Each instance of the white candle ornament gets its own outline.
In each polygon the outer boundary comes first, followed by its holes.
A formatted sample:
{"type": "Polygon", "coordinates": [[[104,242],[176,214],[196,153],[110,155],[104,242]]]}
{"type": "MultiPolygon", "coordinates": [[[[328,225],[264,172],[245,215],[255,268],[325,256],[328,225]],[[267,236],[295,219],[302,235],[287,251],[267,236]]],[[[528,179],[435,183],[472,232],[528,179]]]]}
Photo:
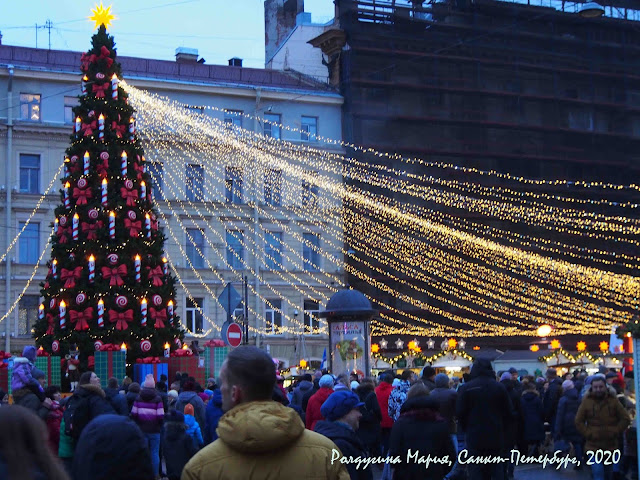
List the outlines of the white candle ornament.
{"type": "Polygon", "coordinates": [[[92,254],[89,258],[88,266],[89,268],[89,275],[88,280],[89,278],[89,283],[93,283],[95,276],[95,258],[92,254]]]}
{"type": "Polygon", "coordinates": [[[108,183],[106,178],[102,180],[101,189],[101,202],[102,206],[107,206],[107,197],[108,189],[107,191],[108,183]]]}

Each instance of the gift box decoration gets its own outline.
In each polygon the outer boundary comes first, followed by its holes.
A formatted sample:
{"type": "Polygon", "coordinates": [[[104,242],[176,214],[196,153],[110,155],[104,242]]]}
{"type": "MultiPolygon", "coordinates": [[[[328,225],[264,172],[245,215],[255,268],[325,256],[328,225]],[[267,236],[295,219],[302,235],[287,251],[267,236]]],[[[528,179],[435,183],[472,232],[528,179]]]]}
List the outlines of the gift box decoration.
{"type": "Polygon", "coordinates": [[[206,378],[205,373],[204,363],[201,364],[199,356],[193,355],[188,355],[174,356],[172,352],[172,356],[169,359],[169,382],[173,381],[177,372],[186,373],[190,376],[194,377],[199,384],[204,387],[206,378]]]}
{"type": "Polygon", "coordinates": [[[115,377],[120,383],[125,376],[126,366],[126,351],[122,350],[121,351],[117,345],[104,344],[100,350],[96,351],[94,356],[95,362],[94,371],[100,379],[102,388],[107,388],[108,378],[115,377]],[[114,348],[103,348],[105,347],[116,347],[114,348]]]}
{"type": "Polygon", "coordinates": [[[222,346],[205,346],[204,353],[205,374],[207,379],[210,378],[218,379],[221,367],[228,354],[232,347],[222,346]]]}
{"type": "Polygon", "coordinates": [[[48,356],[40,355],[36,357],[35,363],[35,367],[44,372],[46,385],[49,386],[53,385],[60,386],[61,384],[61,357],[55,356],[48,356]]]}
{"type": "Polygon", "coordinates": [[[8,367],[8,363],[0,363],[0,388],[6,392],[10,394],[11,393],[10,389],[11,383],[10,378],[11,380],[12,373],[8,367]]]}
{"type": "Polygon", "coordinates": [[[134,381],[142,385],[145,379],[147,374],[152,374],[155,381],[158,382],[160,379],[160,375],[165,374],[169,379],[169,374],[168,359],[164,358],[160,359],[157,357],[146,357],[158,361],[144,361],[148,359],[138,359],[136,364],[134,364],[134,381]]]}

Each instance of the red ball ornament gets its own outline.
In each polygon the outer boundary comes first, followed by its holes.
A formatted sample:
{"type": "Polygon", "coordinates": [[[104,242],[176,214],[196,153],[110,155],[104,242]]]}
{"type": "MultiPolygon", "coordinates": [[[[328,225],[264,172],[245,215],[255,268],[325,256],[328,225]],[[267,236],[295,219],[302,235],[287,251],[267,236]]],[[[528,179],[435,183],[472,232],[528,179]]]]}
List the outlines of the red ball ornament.
{"type": "Polygon", "coordinates": [[[128,300],[126,296],[123,296],[121,295],[117,297],[115,302],[118,307],[124,308],[128,304],[128,300]]]}
{"type": "Polygon", "coordinates": [[[109,153],[107,152],[101,152],[100,155],[100,159],[104,161],[109,159],[109,153]]]}
{"type": "Polygon", "coordinates": [[[156,294],[152,298],[152,300],[155,306],[158,306],[162,304],[162,298],[161,296],[156,294]]]}
{"type": "Polygon", "coordinates": [[[79,188],[85,188],[87,186],[87,182],[86,179],[82,178],[78,180],[77,184],[79,188]]]}
{"type": "Polygon", "coordinates": [[[96,78],[100,80],[104,79],[105,77],[105,75],[103,73],[99,72],[96,74],[96,78]]]}
{"type": "Polygon", "coordinates": [[[94,343],[94,347],[95,351],[98,351],[103,346],[103,342],[100,340],[96,340],[94,343]]]}
{"type": "Polygon", "coordinates": [[[137,216],[135,212],[131,210],[127,212],[127,214],[130,220],[136,220],[137,216]]]}
{"type": "Polygon", "coordinates": [[[58,340],[54,340],[52,343],[51,347],[53,352],[55,353],[59,351],[60,349],[60,345],[58,340]]]}
{"type": "Polygon", "coordinates": [[[113,265],[117,264],[119,260],[119,258],[117,254],[111,254],[107,257],[110,264],[113,265]]]}
{"type": "Polygon", "coordinates": [[[59,224],[62,226],[66,226],[67,222],[67,217],[63,216],[61,216],[59,220],[59,224]]]}

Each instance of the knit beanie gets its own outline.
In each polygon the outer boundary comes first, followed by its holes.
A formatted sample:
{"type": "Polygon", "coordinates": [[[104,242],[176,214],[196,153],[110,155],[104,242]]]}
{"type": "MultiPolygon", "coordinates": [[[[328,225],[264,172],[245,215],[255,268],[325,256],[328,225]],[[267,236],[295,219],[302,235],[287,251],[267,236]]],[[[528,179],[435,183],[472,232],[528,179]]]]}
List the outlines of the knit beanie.
{"type": "Polygon", "coordinates": [[[173,390],[169,390],[168,395],[168,396],[173,398],[177,400],[179,395],[177,391],[172,389],[173,390]]]}
{"type": "Polygon", "coordinates": [[[565,392],[573,388],[574,388],[574,383],[570,380],[565,380],[562,384],[562,388],[565,392]]]}
{"type": "Polygon", "coordinates": [[[184,414],[186,415],[190,415],[194,416],[194,408],[192,404],[188,403],[184,408],[184,414]]]}
{"type": "Polygon", "coordinates": [[[502,373],[501,378],[500,376],[500,381],[511,380],[512,376],[510,375],[512,374],[507,371],[507,372],[502,373]]]}
{"type": "Polygon", "coordinates": [[[147,374],[145,378],[144,382],[142,386],[144,388],[155,388],[155,382],[152,374],[147,374]]]}
{"type": "Polygon", "coordinates": [[[435,376],[435,384],[437,388],[448,388],[449,384],[449,377],[444,373],[440,373],[435,376]]]}
{"type": "Polygon", "coordinates": [[[319,386],[321,387],[332,388],[334,385],[334,381],[332,376],[327,374],[321,377],[319,381],[319,386]]]}

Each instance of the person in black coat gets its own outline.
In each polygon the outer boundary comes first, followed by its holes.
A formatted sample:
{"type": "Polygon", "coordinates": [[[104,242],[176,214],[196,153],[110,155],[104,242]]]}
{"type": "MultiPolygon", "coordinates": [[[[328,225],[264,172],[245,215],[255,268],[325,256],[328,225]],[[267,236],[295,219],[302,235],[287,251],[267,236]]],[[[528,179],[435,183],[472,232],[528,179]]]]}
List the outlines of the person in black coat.
{"type": "Polygon", "coordinates": [[[521,414],[522,436],[523,443],[528,446],[528,454],[532,455],[545,437],[544,424],[544,413],[542,401],[534,382],[525,381],[523,384],[523,392],[520,399],[521,407],[521,414]]]}
{"type": "MultiPolygon", "coordinates": [[[[466,452],[460,452],[472,456],[498,456],[503,453],[505,445],[505,428],[512,420],[514,416],[514,410],[506,388],[496,381],[495,374],[489,360],[485,358],[478,358],[472,366],[469,381],[459,387],[456,407],[456,413],[460,427],[465,433],[466,452]]],[[[482,478],[489,478],[493,475],[502,479],[504,466],[500,463],[468,464],[468,473],[471,480],[482,478]]]]}
{"type": "Polygon", "coordinates": [[[138,426],[131,419],[118,415],[101,415],[90,422],[84,429],[78,441],[75,451],[72,470],[73,480],[154,480],[155,477],[146,440],[138,426]]]}
{"type": "Polygon", "coordinates": [[[301,407],[303,411],[306,414],[307,407],[309,399],[320,389],[319,383],[319,379],[317,377],[313,382],[313,388],[305,392],[302,398],[301,407]]]}
{"type": "MultiPolygon", "coordinates": [[[[344,457],[359,457],[364,460],[368,457],[364,446],[356,434],[361,416],[360,408],[364,405],[354,393],[349,390],[344,389],[332,393],[321,406],[321,412],[325,419],[317,422],[314,431],[332,440],[337,446],[344,457]]],[[[356,469],[357,464],[350,463],[346,464],[351,480],[373,480],[372,467],[356,469]]]]}
{"type": "Polygon", "coordinates": [[[557,440],[561,440],[574,445],[575,455],[578,460],[582,460],[584,439],[575,426],[575,418],[581,402],[579,396],[578,390],[574,387],[574,383],[570,379],[562,383],[563,394],[559,401],[556,417],[556,423],[553,437],[557,440]]]}
{"type": "Polygon", "coordinates": [[[110,403],[117,414],[125,416],[129,416],[129,411],[126,396],[119,393],[118,382],[116,378],[113,377],[108,380],[107,388],[104,389],[107,399],[110,403]]]}
{"type": "Polygon", "coordinates": [[[89,412],[88,418],[89,422],[99,416],[107,414],[115,414],[116,412],[111,404],[107,399],[104,391],[101,387],[99,378],[94,372],[88,371],[83,373],[80,377],[78,386],[72,395],[81,398],[88,398],[89,412]]]}
{"type": "Polygon", "coordinates": [[[180,412],[174,410],[165,415],[162,439],[162,448],[166,471],[166,475],[169,480],[179,480],[183,469],[186,464],[198,450],[192,437],[187,434],[187,427],[184,421],[184,415],[180,412]]]}
{"type": "Polygon", "coordinates": [[[129,412],[132,410],[133,404],[137,398],[140,393],[141,389],[139,382],[132,382],[129,386],[126,394],[126,398],[129,412]]]}
{"type": "Polygon", "coordinates": [[[375,391],[375,384],[372,378],[364,378],[356,389],[356,393],[361,401],[365,404],[361,409],[362,416],[359,423],[357,434],[364,446],[370,456],[377,456],[380,454],[381,438],[381,429],[380,424],[382,419],[382,415],[375,391]]]}
{"type": "Polygon", "coordinates": [[[562,393],[562,380],[557,375],[555,368],[549,368],[546,373],[546,375],[548,382],[548,387],[544,393],[543,400],[544,413],[545,417],[545,422],[549,422],[552,433],[555,428],[555,419],[558,403],[562,393]]]}
{"type": "Polygon", "coordinates": [[[428,388],[422,383],[417,383],[409,389],[406,400],[400,410],[400,416],[392,427],[390,440],[389,455],[393,457],[400,457],[403,462],[392,465],[394,472],[393,476],[394,480],[441,480],[450,470],[449,461],[452,466],[456,459],[456,452],[451,437],[449,423],[438,413],[440,406],[440,402],[428,394],[428,388]],[[427,469],[424,464],[418,463],[417,459],[428,456],[446,461],[446,463],[432,462],[427,469]],[[408,449],[418,453],[417,457],[408,458],[408,449]]]}
{"type": "MultiPolygon", "coordinates": [[[[504,372],[501,377],[500,384],[504,385],[506,389],[514,409],[514,415],[505,425],[505,445],[503,451],[504,457],[509,457],[511,450],[517,447],[518,441],[520,434],[519,430],[521,414],[521,393],[518,392],[514,381],[510,372],[504,372]]],[[[505,463],[505,472],[507,477],[513,477],[514,467],[514,463],[505,463]]]]}

